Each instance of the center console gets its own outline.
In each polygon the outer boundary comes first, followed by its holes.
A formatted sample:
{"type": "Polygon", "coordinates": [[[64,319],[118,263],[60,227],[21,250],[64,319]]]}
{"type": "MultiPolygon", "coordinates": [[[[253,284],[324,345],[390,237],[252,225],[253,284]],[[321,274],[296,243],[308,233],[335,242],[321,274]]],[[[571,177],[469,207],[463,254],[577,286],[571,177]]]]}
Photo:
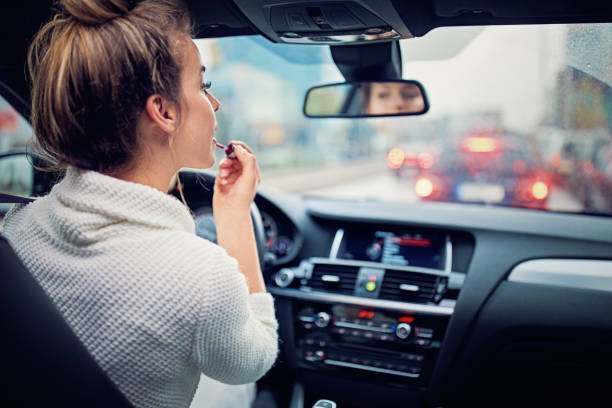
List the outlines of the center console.
{"type": "Polygon", "coordinates": [[[299,266],[280,269],[274,276],[274,281],[269,290],[274,295],[290,299],[290,307],[283,311],[286,320],[291,319],[291,333],[288,339],[293,363],[305,373],[316,372],[319,378],[362,382],[388,388],[422,390],[426,388],[433,371],[465,274],[461,270],[466,262],[453,260],[453,255],[461,252],[453,249],[453,242],[460,247],[465,241],[460,234],[444,232],[394,227],[362,226],[356,228],[338,229],[332,242],[329,257],[303,259],[299,266]]]}

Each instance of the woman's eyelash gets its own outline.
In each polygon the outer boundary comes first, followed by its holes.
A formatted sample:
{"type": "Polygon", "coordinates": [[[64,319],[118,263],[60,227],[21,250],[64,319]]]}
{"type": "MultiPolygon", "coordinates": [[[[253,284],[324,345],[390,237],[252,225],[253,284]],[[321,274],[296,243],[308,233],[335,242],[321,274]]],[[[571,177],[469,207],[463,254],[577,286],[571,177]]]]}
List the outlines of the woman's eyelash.
{"type": "Polygon", "coordinates": [[[211,86],[212,85],[211,81],[207,81],[209,82],[204,82],[201,84],[201,88],[203,91],[207,91],[211,86]]]}

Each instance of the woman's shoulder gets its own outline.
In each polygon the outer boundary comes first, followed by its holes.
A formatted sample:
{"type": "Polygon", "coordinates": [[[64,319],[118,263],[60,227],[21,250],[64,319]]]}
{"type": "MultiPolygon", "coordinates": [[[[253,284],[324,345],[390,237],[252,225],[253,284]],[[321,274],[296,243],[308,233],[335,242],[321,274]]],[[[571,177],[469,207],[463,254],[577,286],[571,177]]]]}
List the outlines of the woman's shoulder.
{"type": "Polygon", "coordinates": [[[31,213],[36,206],[37,201],[45,199],[41,197],[30,203],[22,203],[14,204],[7,212],[2,220],[0,227],[0,232],[10,240],[12,236],[18,237],[24,229],[28,229],[25,223],[32,219],[31,213]]]}

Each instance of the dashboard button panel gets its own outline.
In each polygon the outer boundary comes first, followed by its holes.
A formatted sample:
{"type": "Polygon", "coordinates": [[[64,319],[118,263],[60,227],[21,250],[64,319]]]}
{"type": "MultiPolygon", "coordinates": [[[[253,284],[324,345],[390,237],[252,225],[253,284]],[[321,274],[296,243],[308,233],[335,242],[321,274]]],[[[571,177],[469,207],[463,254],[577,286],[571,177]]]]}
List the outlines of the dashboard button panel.
{"type": "Polygon", "coordinates": [[[432,369],[448,322],[448,317],[411,314],[351,305],[329,305],[306,302],[302,303],[297,302],[298,312],[296,318],[296,349],[303,365],[325,371],[368,372],[393,376],[404,381],[424,383],[432,369]]]}

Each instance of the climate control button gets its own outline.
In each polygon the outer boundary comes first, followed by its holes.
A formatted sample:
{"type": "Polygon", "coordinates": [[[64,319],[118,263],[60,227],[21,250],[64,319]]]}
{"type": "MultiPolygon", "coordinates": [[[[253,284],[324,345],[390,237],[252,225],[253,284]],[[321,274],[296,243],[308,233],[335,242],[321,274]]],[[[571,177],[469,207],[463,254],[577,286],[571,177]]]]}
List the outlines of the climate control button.
{"type": "Polygon", "coordinates": [[[406,339],[410,336],[411,330],[412,330],[410,325],[406,323],[399,323],[396,327],[395,333],[398,338],[402,340],[406,339]]]}
{"type": "Polygon", "coordinates": [[[316,326],[320,328],[324,328],[328,326],[330,320],[330,316],[328,313],[324,312],[319,312],[316,316],[314,322],[316,326]]]}

